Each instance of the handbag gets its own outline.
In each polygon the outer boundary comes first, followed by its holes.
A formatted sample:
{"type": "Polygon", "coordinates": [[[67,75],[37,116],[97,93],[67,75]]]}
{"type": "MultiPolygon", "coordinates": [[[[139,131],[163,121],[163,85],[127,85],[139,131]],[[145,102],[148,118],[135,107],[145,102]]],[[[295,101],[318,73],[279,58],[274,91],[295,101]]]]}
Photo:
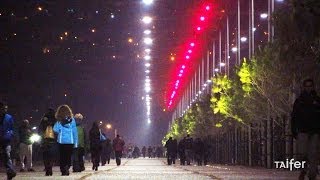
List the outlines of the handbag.
{"type": "Polygon", "coordinates": [[[52,126],[47,126],[44,134],[44,138],[47,139],[54,139],[54,135],[53,128],[52,126]]]}
{"type": "Polygon", "coordinates": [[[100,141],[105,141],[106,139],[106,137],[102,134],[101,130],[99,130],[100,134],[100,141]]]}

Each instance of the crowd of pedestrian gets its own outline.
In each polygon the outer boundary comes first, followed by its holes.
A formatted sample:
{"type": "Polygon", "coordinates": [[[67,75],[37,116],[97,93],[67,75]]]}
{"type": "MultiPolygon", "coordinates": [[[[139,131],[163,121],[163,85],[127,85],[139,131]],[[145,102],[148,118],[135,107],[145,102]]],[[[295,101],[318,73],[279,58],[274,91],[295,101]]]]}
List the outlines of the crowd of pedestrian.
{"type": "Polygon", "coordinates": [[[15,122],[12,116],[7,113],[8,107],[5,103],[0,102],[0,140],[1,152],[4,156],[3,160],[7,174],[7,179],[12,179],[16,176],[16,172],[12,158],[12,144],[14,144],[15,134],[18,136],[18,143],[20,167],[20,172],[23,173],[26,171],[30,172],[34,172],[32,161],[33,147],[33,142],[41,140],[40,145],[42,153],[42,158],[44,166],[45,176],[52,176],[53,174],[52,167],[59,164],[61,175],[64,176],[69,176],[71,166],[74,173],[81,172],[85,170],[84,160],[87,153],[91,153],[92,170],[97,171],[100,164],[103,166],[110,163],[111,154],[114,152],[117,165],[121,165],[121,158],[125,143],[119,134],[113,141],[104,134],[100,128],[98,122],[93,122],[89,134],[89,138],[87,140],[86,131],[83,125],[84,118],[82,114],[78,113],[74,115],[71,109],[68,105],[62,105],[58,107],[56,111],[50,107],[46,113],[45,113],[40,122],[38,130],[38,134],[35,133],[28,120],[23,120],[20,126],[16,129],[14,125],[15,122]]]}
{"type": "Polygon", "coordinates": [[[167,161],[168,165],[174,164],[176,163],[176,159],[180,158],[180,165],[191,165],[191,163],[195,162],[198,166],[207,165],[209,156],[210,154],[210,144],[207,139],[196,138],[195,141],[188,133],[188,135],[179,141],[179,142],[171,137],[166,141],[165,147],[167,150],[167,155],[166,153],[167,161]]]}

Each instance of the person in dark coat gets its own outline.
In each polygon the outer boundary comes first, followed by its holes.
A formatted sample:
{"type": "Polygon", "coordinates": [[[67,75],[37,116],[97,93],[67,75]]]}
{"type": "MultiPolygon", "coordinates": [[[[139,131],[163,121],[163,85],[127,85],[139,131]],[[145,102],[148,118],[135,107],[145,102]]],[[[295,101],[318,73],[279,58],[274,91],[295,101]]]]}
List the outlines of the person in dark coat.
{"type": "Polygon", "coordinates": [[[73,159],[73,172],[80,172],[85,170],[84,161],[85,152],[86,144],[86,132],[83,126],[82,127],[83,115],[79,113],[76,113],[74,117],[76,121],[76,124],[78,136],[78,147],[76,148],[74,148],[73,159]]]}
{"type": "Polygon", "coordinates": [[[41,120],[39,127],[39,131],[40,135],[42,138],[42,142],[41,146],[43,153],[43,159],[45,170],[45,175],[48,176],[52,176],[53,173],[52,168],[56,159],[58,158],[57,147],[56,136],[53,131],[53,127],[56,122],[55,114],[55,110],[49,107],[48,111],[41,120]]]}
{"type": "Polygon", "coordinates": [[[201,139],[200,138],[196,138],[196,140],[194,142],[193,150],[195,158],[196,162],[197,160],[197,165],[200,166],[202,166],[202,162],[204,151],[204,145],[201,139]]]}
{"type": "Polygon", "coordinates": [[[89,134],[90,146],[90,150],[92,162],[93,163],[92,170],[98,171],[98,167],[100,162],[101,151],[102,149],[100,135],[101,132],[100,131],[99,126],[97,122],[94,122],[91,129],[90,128],[89,134]]]}
{"type": "Polygon", "coordinates": [[[186,158],[185,153],[185,143],[186,137],[183,138],[183,139],[179,141],[178,148],[178,152],[180,160],[180,165],[185,165],[186,158]]]}
{"type": "MultiPolygon", "coordinates": [[[[299,97],[295,100],[292,113],[291,125],[291,129],[293,137],[297,139],[299,146],[298,145],[299,161],[306,161],[308,165],[309,179],[316,179],[317,173],[317,166],[319,158],[318,159],[319,154],[318,151],[319,147],[320,125],[320,98],[317,94],[314,87],[314,83],[312,79],[306,79],[303,83],[303,90],[299,97]]],[[[300,174],[299,179],[304,179],[304,177],[307,173],[307,168],[303,168],[300,174]]]]}
{"type": "Polygon", "coordinates": [[[135,145],[133,152],[133,158],[137,158],[140,157],[140,149],[136,146],[135,145]]]}
{"type": "Polygon", "coordinates": [[[108,137],[106,140],[102,142],[102,149],[101,156],[102,166],[104,166],[107,162],[109,165],[112,151],[112,149],[111,141],[108,137]]]}
{"type": "Polygon", "coordinates": [[[172,158],[172,163],[175,164],[175,161],[177,157],[178,145],[177,139],[173,139],[172,143],[173,142],[172,158]]]}
{"type": "Polygon", "coordinates": [[[11,158],[11,146],[10,144],[13,139],[14,131],[13,132],[14,121],[12,116],[8,114],[7,115],[8,106],[2,102],[0,102],[0,150],[2,151],[3,155],[4,158],[2,162],[5,164],[7,175],[7,179],[11,179],[15,177],[16,175],[16,173],[13,167],[12,161],[11,158]]]}
{"type": "Polygon", "coordinates": [[[156,151],[157,157],[158,158],[162,157],[162,150],[161,146],[158,146],[156,151]]]}
{"type": "Polygon", "coordinates": [[[175,156],[176,152],[175,152],[176,150],[175,143],[173,139],[171,138],[173,137],[168,137],[170,138],[166,141],[165,148],[167,148],[167,161],[168,165],[170,165],[175,162],[175,156]]]}
{"type": "Polygon", "coordinates": [[[203,142],[204,146],[204,152],[203,159],[204,165],[207,165],[210,158],[212,147],[210,140],[210,136],[207,136],[204,140],[203,142]]]}
{"type": "Polygon", "coordinates": [[[146,153],[147,149],[144,145],[142,149],[142,154],[144,158],[146,157],[146,153]]]}
{"type": "Polygon", "coordinates": [[[152,156],[152,154],[153,150],[151,146],[149,146],[148,149],[148,157],[151,158],[152,156]]]}
{"type": "Polygon", "coordinates": [[[188,134],[185,140],[185,152],[187,165],[191,165],[191,162],[193,158],[193,138],[191,138],[189,134],[188,134]]]}

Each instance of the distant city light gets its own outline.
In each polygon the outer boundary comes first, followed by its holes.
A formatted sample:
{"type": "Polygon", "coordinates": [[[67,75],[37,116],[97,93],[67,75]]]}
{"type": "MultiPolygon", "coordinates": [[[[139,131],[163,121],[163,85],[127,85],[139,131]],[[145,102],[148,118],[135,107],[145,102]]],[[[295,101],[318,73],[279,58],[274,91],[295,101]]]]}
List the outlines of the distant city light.
{"type": "Polygon", "coordinates": [[[146,30],[145,29],[144,34],[148,35],[151,34],[151,30],[146,30]]]}
{"type": "Polygon", "coordinates": [[[150,67],[152,65],[150,63],[146,63],[145,65],[146,67],[150,67]]]}
{"type": "Polygon", "coordinates": [[[220,63],[220,66],[223,67],[227,64],[224,63],[220,63]]]}
{"type": "Polygon", "coordinates": [[[261,15],[260,13],[260,18],[264,19],[268,18],[268,14],[266,13],[262,13],[261,15]]]}
{"type": "Polygon", "coordinates": [[[131,43],[133,42],[133,39],[132,38],[128,38],[128,42],[131,43]]]}
{"type": "Polygon", "coordinates": [[[241,42],[246,42],[247,41],[247,37],[241,37],[240,41],[241,39],[241,42]]]}
{"type": "Polygon", "coordinates": [[[153,40],[150,38],[144,38],[144,43],[148,45],[152,44],[153,40]]]}
{"type": "Polygon", "coordinates": [[[142,1],[145,5],[149,5],[153,3],[153,0],[142,0],[142,1]]]}
{"type": "Polygon", "coordinates": [[[202,15],[200,18],[201,21],[204,21],[205,19],[204,15],[203,17],[202,15]]]}
{"type": "Polygon", "coordinates": [[[151,56],[147,55],[143,58],[148,61],[151,59],[151,56]]]}
{"type": "Polygon", "coordinates": [[[237,50],[237,47],[233,47],[231,50],[233,51],[231,52],[237,52],[238,48],[237,50]]]}
{"type": "Polygon", "coordinates": [[[143,17],[142,21],[146,24],[150,24],[152,22],[152,18],[148,16],[144,16],[146,17],[143,17]]]}

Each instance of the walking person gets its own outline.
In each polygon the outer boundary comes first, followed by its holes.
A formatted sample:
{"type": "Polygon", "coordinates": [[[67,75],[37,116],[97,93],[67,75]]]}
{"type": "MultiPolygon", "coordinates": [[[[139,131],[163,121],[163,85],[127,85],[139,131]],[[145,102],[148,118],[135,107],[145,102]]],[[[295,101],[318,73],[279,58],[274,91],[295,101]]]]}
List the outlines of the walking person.
{"type": "Polygon", "coordinates": [[[202,166],[202,162],[204,151],[204,145],[201,139],[200,138],[196,138],[196,140],[195,140],[193,148],[195,159],[197,161],[197,165],[200,166],[202,166]]]}
{"type": "Polygon", "coordinates": [[[173,140],[172,137],[168,137],[170,138],[166,141],[165,148],[167,148],[167,161],[168,165],[170,165],[175,161],[174,158],[175,158],[174,155],[175,147],[174,147],[175,145],[173,140]]]}
{"type": "Polygon", "coordinates": [[[193,155],[193,140],[190,136],[189,134],[188,134],[185,140],[185,152],[187,165],[191,165],[191,163],[193,155]]]}
{"type": "Polygon", "coordinates": [[[13,139],[13,134],[14,134],[13,130],[14,122],[13,118],[11,115],[7,114],[8,106],[2,102],[0,102],[0,143],[1,151],[4,157],[3,162],[5,166],[7,175],[7,179],[11,179],[15,177],[16,175],[16,173],[13,167],[13,164],[11,158],[11,146],[10,144],[13,139]]]}
{"type": "Polygon", "coordinates": [[[295,100],[292,113],[291,125],[293,137],[297,140],[298,145],[299,161],[306,161],[308,166],[308,171],[305,167],[300,174],[299,179],[303,179],[308,172],[308,176],[310,180],[315,180],[317,175],[317,167],[319,159],[319,155],[318,151],[320,142],[319,135],[320,137],[320,123],[319,119],[320,115],[320,98],[317,94],[314,87],[314,83],[312,79],[306,79],[303,83],[303,90],[299,97],[295,100]]]}
{"type": "Polygon", "coordinates": [[[151,158],[152,156],[152,152],[153,150],[151,146],[149,146],[148,149],[148,157],[151,158]]]}
{"type": "Polygon", "coordinates": [[[26,172],[24,171],[34,172],[34,170],[32,167],[32,143],[30,139],[31,135],[32,135],[32,131],[28,120],[24,120],[23,119],[22,124],[19,129],[19,141],[20,141],[19,145],[20,153],[19,152],[21,167],[20,172],[26,172]],[[26,157],[26,165],[24,162],[26,157]],[[26,166],[26,169],[25,168],[26,166]]]}
{"type": "Polygon", "coordinates": [[[90,144],[90,148],[91,158],[93,166],[92,165],[92,170],[97,171],[98,171],[98,167],[100,162],[101,150],[102,150],[101,141],[102,141],[101,136],[101,132],[99,128],[99,126],[97,122],[95,122],[92,124],[92,128],[90,130],[89,134],[90,144]]]}
{"type": "Polygon", "coordinates": [[[105,163],[110,164],[110,160],[112,151],[112,146],[111,141],[108,137],[105,142],[104,140],[104,144],[102,149],[102,153],[105,159],[104,165],[105,163]]]}
{"type": "Polygon", "coordinates": [[[121,164],[122,151],[123,151],[125,143],[124,140],[121,139],[120,135],[116,135],[118,136],[113,140],[113,148],[115,152],[115,155],[117,166],[120,166],[121,164]]]}
{"type": "Polygon", "coordinates": [[[144,146],[143,146],[142,151],[143,158],[147,157],[146,156],[146,154],[147,148],[144,146]]]}
{"type": "Polygon", "coordinates": [[[85,130],[83,126],[82,125],[83,119],[83,115],[79,113],[77,114],[74,115],[74,116],[76,123],[77,130],[78,136],[78,147],[76,148],[74,148],[73,159],[73,172],[80,172],[85,170],[84,161],[85,152],[86,140],[85,130]]]}
{"type": "Polygon", "coordinates": [[[45,168],[45,175],[48,176],[52,176],[53,173],[52,168],[54,164],[55,160],[57,156],[56,148],[57,146],[56,137],[53,130],[53,127],[56,122],[55,114],[55,110],[50,108],[49,107],[48,111],[41,120],[39,127],[39,132],[42,138],[42,142],[41,146],[43,153],[43,160],[45,168]]]}
{"type": "Polygon", "coordinates": [[[178,146],[178,152],[180,160],[180,165],[185,165],[186,160],[185,151],[185,143],[186,137],[183,138],[183,139],[179,141],[178,146]]]}
{"type": "Polygon", "coordinates": [[[53,127],[53,131],[58,135],[57,140],[59,147],[60,157],[59,161],[60,165],[61,176],[69,176],[69,170],[71,163],[71,157],[73,152],[73,148],[77,148],[78,144],[78,136],[76,124],[75,120],[73,116],[71,108],[67,105],[62,105],[58,107],[55,117],[56,116],[57,121],[53,127]]]}

